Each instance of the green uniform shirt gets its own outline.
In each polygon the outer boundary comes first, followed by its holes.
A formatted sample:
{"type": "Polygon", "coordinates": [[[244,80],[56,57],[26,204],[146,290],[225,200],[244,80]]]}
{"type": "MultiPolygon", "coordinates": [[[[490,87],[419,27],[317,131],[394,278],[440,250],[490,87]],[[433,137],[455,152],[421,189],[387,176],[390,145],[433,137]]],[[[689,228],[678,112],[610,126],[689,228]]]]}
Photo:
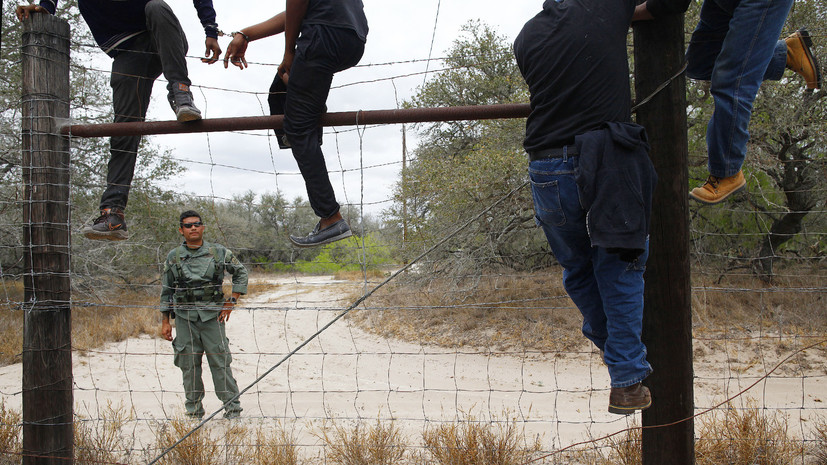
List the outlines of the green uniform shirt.
{"type": "Polygon", "coordinates": [[[176,317],[192,321],[208,321],[217,317],[223,305],[223,296],[221,289],[225,271],[232,275],[232,292],[242,294],[247,293],[248,273],[244,266],[231,251],[219,244],[204,242],[201,247],[194,249],[188,248],[185,243],[169,252],[165,261],[161,279],[162,285],[160,311],[165,312],[174,311],[176,317]]]}

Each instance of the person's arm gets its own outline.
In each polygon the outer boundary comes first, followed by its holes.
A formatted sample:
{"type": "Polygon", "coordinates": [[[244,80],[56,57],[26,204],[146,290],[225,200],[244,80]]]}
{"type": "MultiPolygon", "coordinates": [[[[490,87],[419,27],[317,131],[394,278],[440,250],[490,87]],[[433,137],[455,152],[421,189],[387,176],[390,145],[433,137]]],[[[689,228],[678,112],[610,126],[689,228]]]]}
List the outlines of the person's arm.
{"type": "Polygon", "coordinates": [[[163,338],[169,341],[173,341],[172,332],[172,328],[170,323],[169,314],[167,311],[166,313],[162,313],[161,334],[163,338]]]}
{"type": "Polygon", "coordinates": [[[224,267],[232,276],[232,298],[225,301],[222,310],[219,314],[218,319],[219,322],[226,322],[229,318],[230,314],[234,308],[235,304],[239,297],[247,292],[248,274],[246,267],[238,260],[230,250],[225,250],[224,261],[224,267]]]}
{"type": "Polygon", "coordinates": [[[169,259],[165,260],[161,278],[162,287],[160,299],[161,323],[161,334],[163,338],[169,341],[172,341],[172,330],[170,322],[170,312],[173,311],[172,304],[172,296],[174,291],[172,273],[171,274],[169,259]]]}
{"type": "Polygon", "coordinates": [[[216,22],[216,14],[211,0],[193,0],[193,4],[195,8],[206,35],[205,44],[206,48],[204,58],[200,59],[203,63],[212,64],[218,61],[222,52],[217,40],[218,34],[218,26],[216,22]]]}
{"type": "Polygon", "coordinates": [[[237,292],[232,292],[232,298],[225,301],[222,308],[221,312],[219,313],[218,320],[220,322],[225,322],[229,320],[230,315],[236,304],[241,294],[237,292]]]}
{"type": "Polygon", "coordinates": [[[285,32],[285,12],[283,12],[263,22],[250,26],[244,28],[234,34],[225,54],[224,61],[225,69],[231,63],[242,70],[247,67],[245,55],[248,44],[250,42],[285,32]]]}
{"type": "Polygon", "coordinates": [[[278,73],[284,82],[288,82],[290,72],[295,55],[296,42],[300,32],[301,26],[307,11],[309,0],[287,0],[285,14],[285,50],[283,60],[278,69],[278,73]]]}

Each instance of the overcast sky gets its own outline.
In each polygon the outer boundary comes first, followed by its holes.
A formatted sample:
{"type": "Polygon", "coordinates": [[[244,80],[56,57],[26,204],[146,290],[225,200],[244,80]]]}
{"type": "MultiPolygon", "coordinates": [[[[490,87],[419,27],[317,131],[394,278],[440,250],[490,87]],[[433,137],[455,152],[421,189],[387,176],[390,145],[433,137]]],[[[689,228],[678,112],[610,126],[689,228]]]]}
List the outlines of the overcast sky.
{"type": "MultiPolygon", "coordinates": [[[[458,36],[462,25],[473,19],[482,20],[510,40],[514,39],[524,23],[541,9],[542,1],[503,2],[491,0],[363,0],[370,28],[364,57],[359,67],[336,74],[327,109],[332,112],[397,108],[397,103],[409,98],[423,81],[424,61],[390,65],[377,64],[426,59],[434,39],[432,57],[441,57],[458,36]]],[[[153,136],[153,141],[160,146],[172,149],[175,157],[184,161],[188,169],[186,176],[171,186],[179,192],[225,198],[251,190],[259,194],[278,189],[288,198],[307,197],[304,185],[290,151],[278,149],[275,139],[260,132],[153,136]]],[[[283,39],[281,35],[252,42],[247,50],[248,69],[240,71],[236,68],[225,70],[222,63],[207,66],[194,58],[204,53],[204,34],[190,0],[167,0],[179,17],[189,40],[189,69],[196,103],[206,118],[265,115],[269,113],[266,93],[283,54],[283,39]]],[[[385,208],[400,168],[402,148],[401,125],[389,125],[358,131],[353,127],[327,128],[323,147],[329,170],[345,172],[330,174],[339,203],[366,204],[367,212],[378,213],[385,208]]],[[[219,28],[228,33],[271,17],[284,9],[284,0],[249,0],[237,3],[226,0],[214,0],[219,28]]],[[[170,120],[173,116],[166,101],[166,83],[160,79],[155,85],[148,120],[170,120]]],[[[230,38],[219,37],[221,49],[225,51],[230,38]]],[[[416,142],[409,130],[409,151],[416,142]]],[[[430,69],[439,68],[442,63],[432,62],[430,69]]]]}

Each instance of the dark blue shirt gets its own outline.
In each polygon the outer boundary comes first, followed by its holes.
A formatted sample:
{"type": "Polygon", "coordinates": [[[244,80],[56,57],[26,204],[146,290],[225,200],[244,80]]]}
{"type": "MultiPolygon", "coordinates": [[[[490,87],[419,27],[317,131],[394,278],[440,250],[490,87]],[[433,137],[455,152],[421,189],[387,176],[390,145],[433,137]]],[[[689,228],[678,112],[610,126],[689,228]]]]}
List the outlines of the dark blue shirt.
{"type": "Polygon", "coordinates": [[[333,27],[345,28],[353,30],[364,43],[368,32],[368,25],[364,12],[362,0],[310,0],[308,6],[302,25],[323,25],[333,27]]]}
{"type": "MultiPolygon", "coordinates": [[[[78,7],[99,46],[108,54],[112,55],[116,54],[116,47],[122,43],[147,29],[144,9],[149,0],[78,0],[78,7]]],[[[216,14],[211,0],[192,0],[207,37],[217,38],[216,14]]],[[[56,10],[57,0],[40,0],[40,5],[54,15],[56,10]]]]}

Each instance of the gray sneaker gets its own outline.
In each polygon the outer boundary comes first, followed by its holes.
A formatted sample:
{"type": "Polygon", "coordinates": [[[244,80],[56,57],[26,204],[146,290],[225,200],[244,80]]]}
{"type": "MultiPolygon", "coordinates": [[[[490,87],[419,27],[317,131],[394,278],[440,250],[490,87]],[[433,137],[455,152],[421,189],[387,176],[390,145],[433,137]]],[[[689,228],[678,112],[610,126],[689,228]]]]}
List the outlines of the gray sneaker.
{"type": "Polygon", "coordinates": [[[345,220],[341,219],[335,223],[321,230],[319,222],[311,233],[304,237],[300,237],[292,235],[289,236],[290,241],[297,247],[303,248],[312,247],[334,242],[352,236],[352,232],[349,226],[345,220]]]}
{"type": "Polygon", "coordinates": [[[199,120],[203,118],[200,111],[193,103],[193,96],[189,89],[188,85],[179,82],[168,95],[168,100],[172,109],[175,113],[178,122],[186,122],[199,120]]]}

